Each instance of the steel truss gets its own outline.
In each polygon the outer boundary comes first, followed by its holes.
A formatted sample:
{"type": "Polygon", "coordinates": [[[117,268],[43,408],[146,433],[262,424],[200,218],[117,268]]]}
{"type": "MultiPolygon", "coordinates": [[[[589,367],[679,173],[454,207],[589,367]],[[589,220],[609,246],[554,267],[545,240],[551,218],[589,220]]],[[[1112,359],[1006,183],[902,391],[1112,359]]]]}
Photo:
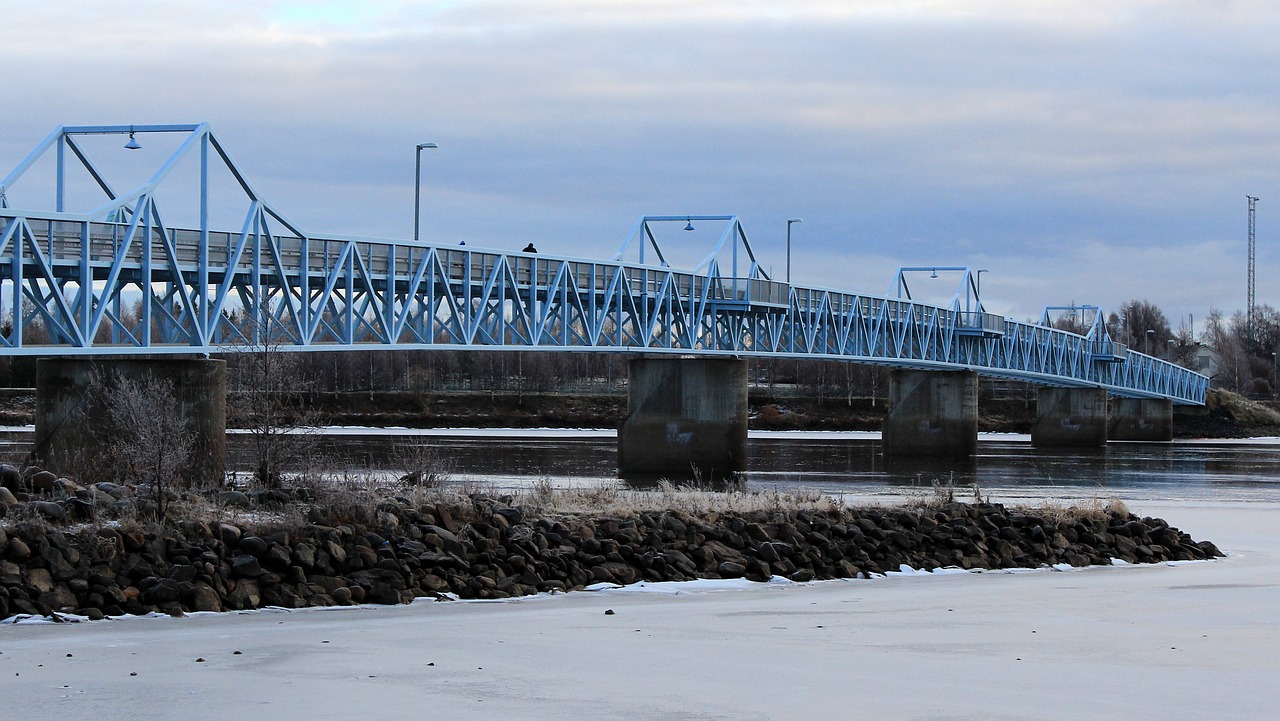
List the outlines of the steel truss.
{"type": "Polygon", "coordinates": [[[1085,334],[1053,327],[1048,314],[1036,325],[985,313],[969,268],[903,268],[887,296],[865,295],[777,282],[762,270],[736,216],[667,216],[642,218],[613,259],[592,260],[420,242],[312,235],[303,231],[255,193],[206,124],[181,126],[98,126],[57,128],[0,185],[0,292],[7,307],[0,322],[0,353],[7,355],[207,354],[270,344],[289,350],[394,349],[517,349],[665,353],[685,355],[814,358],[932,370],[973,370],[982,374],[1066,387],[1101,387],[1118,396],[1172,399],[1179,404],[1203,404],[1208,378],[1114,343],[1096,319],[1085,334]],[[188,133],[178,150],[147,183],[118,195],[74,140],[80,134],[188,133]],[[178,161],[192,153],[199,156],[201,228],[187,229],[166,226],[154,193],[178,161]],[[725,222],[725,231],[710,254],[691,271],[670,267],[652,230],[656,222],[725,222]],[[211,230],[206,211],[210,160],[223,163],[244,192],[248,209],[239,232],[211,230]],[[58,155],[56,209],[40,211],[8,207],[4,193],[50,148],[58,155]],[[106,196],[104,204],[83,214],[63,211],[63,182],[68,148],[106,196]],[[924,271],[958,273],[962,281],[953,301],[944,307],[911,300],[908,277],[924,271]]]}

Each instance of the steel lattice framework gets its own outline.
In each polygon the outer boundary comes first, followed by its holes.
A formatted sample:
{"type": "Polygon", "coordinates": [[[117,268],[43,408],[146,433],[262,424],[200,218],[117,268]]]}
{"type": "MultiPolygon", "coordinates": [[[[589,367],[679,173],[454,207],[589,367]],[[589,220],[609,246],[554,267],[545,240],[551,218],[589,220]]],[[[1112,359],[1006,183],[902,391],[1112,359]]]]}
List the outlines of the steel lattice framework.
{"type": "Polygon", "coordinates": [[[883,297],[775,282],[760,268],[737,216],[670,216],[642,218],[614,258],[594,260],[407,241],[315,235],[304,232],[255,192],[206,124],[59,127],[0,183],[0,293],[7,308],[0,312],[0,354],[13,355],[207,354],[266,344],[305,352],[347,349],[520,349],[663,353],[686,355],[814,358],[933,370],[973,370],[982,374],[1066,387],[1101,387],[1118,396],[1172,399],[1179,404],[1203,404],[1208,378],[1110,341],[1096,308],[1070,308],[1092,313],[1090,323],[1056,328],[1048,308],[1040,324],[1019,322],[984,312],[971,271],[965,267],[904,268],[883,297]],[[185,133],[185,140],[149,181],[118,194],[76,140],[83,135],[136,133],[185,133]],[[669,266],[653,231],[655,223],[724,222],[725,229],[714,249],[692,270],[669,266]],[[181,159],[199,158],[200,228],[166,226],[155,193],[181,159]],[[245,196],[247,209],[239,231],[216,231],[208,228],[208,172],[217,163],[228,169],[245,196]],[[56,154],[54,210],[10,208],[4,194],[49,150],[56,154]],[[71,155],[106,197],[101,205],[81,214],[64,210],[64,190],[71,155]],[[949,305],[932,305],[912,300],[909,281],[918,272],[958,274],[961,284],[949,305]]]}

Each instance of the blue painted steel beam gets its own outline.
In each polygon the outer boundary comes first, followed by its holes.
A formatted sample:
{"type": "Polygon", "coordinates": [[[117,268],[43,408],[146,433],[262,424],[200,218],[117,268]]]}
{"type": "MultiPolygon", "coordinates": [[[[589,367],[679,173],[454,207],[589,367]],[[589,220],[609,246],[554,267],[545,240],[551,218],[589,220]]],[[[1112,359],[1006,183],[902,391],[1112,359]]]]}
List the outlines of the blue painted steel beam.
{"type": "MultiPolygon", "coordinates": [[[[0,355],[106,355],[221,353],[268,344],[284,350],[319,351],[358,349],[533,349],[572,352],[638,352],[710,356],[811,358],[934,370],[973,370],[985,375],[1067,387],[1101,387],[1118,396],[1171,399],[1179,404],[1203,404],[1208,378],[1111,342],[1098,323],[1085,335],[984,312],[971,271],[965,267],[903,268],[890,295],[876,296],[772,281],[763,271],[736,216],[655,216],[642,218],[614,258],[599,260],[397,240],[306,234],[255,193],[205,124],[188,126],[85,126],[61,129],[41,144],[46,152],[78,132],[190,132],[189,137],[147,183],[117,195],[96,168],[90,172],[107,202],[84,214],[0,207],[0,307],[0,355]],[[200,228],[167,227],[153,195],[177,162],[192,153],[200,164],[200,228]],[[670,268],[651,229],[653,222],[723,222],[726,227],[708,256],[692,270],[670,268]],[[238,232],[208,228],[207,185],[211,162],[224,163],[244,190],[247,212],[238,232]],[[911,300],[904,273],[936,270],[961,274],[956,296],[944,307],[911,300]],[[642,261],[646,246],[657,260],[642,261]]],[[[18,181],[39,154],[5,177],[5,188],[18,181]]],[[[73,157],[92,167],[72,142],[73,157]]]]}

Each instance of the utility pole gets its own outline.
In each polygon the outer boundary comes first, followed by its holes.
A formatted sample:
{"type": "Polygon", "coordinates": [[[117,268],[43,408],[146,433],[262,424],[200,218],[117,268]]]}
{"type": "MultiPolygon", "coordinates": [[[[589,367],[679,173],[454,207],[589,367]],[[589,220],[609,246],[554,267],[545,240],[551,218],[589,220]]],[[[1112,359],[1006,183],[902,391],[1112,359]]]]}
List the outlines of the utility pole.
{"type": "Polygon", "coordinates": [[[1255,205],[1258,198],[1250,195],[1246,195],[1248,202],[1248,262],[1247,285],[1247,326],[1246,335],[1247,341],[1251,346],[1255,339],[1256,312],[1255,307],[1255,205]]]}

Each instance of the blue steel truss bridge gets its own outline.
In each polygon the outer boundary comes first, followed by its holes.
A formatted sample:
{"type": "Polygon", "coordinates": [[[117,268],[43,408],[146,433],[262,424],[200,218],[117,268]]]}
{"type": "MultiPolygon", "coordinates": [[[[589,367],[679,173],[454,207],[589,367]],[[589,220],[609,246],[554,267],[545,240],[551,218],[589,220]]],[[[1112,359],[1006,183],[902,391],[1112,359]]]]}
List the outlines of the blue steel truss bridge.
{"type": "Polygon", "coordinates": [[[762,268],[736,215],[642,217],[616,254],[606,259],[588,259],[423,242],[314,234],[302,229],[256,191],[206,124],[187,125],[67,126],[56,128],[0,183],[0,355],[101,356],[220,353],[266,345],[299,352],[356,349],[515,349],[832,360],[925,370],[968,371],[1049,386],[1102,389],[1120,397],[1168,399],[1177,404],[1204,404],[1208,378],[1112,341],[1097,307],[1048,308],[1040,323],[1021,322],[985,312],[973,274],[965,267],[903,268],[883,296],[776,282],[762,268]],[[86,136],[128,136],[127,148],[138,148],[137,135],[179,134],[177,149],[143,183],[116,188],[86,147],[86,136]],[[660,223],[723,223],[723,234],[700,263],[685,269],[670,266],[654,231],[660,223]],[[231,177],[244,212],[237,228],[210,228],[210,176],[231,177]],[[183,187],[198,220],[182,228],[166,223],[160,198],[179,168],[195,168],[195,180],[183,187]],[[940,271],[960,280],[951,302],[937,305],[912,300],[910,282],[924,272],[935,278],[940,271]],[[24,207],[16,202],[19,188],[52,183],[52,208],[24,207]],[[92,187],[96,200],[77,210],[68,209],[73,180],[92,187]]]}

